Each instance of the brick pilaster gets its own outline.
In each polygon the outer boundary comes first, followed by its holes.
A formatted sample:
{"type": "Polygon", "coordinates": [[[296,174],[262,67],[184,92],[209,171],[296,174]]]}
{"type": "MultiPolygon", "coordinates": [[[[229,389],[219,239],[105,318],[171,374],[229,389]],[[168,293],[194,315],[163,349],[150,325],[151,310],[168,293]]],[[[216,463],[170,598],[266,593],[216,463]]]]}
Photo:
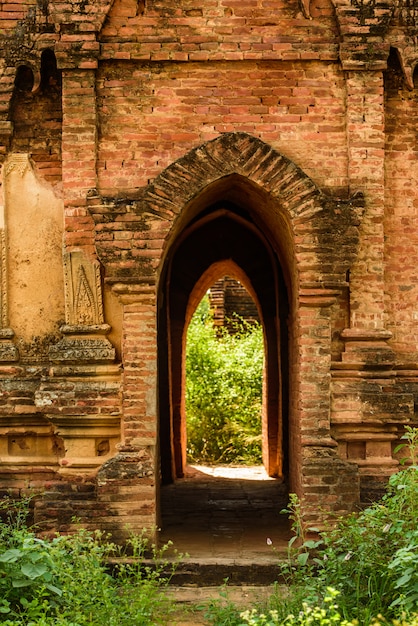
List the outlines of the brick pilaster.
{"type": "Polygon", "coordinates": [[[143,286],[140,293],[135,295],[135,301],[131,302],[129,296],[121,296],[124,303],[123,334],[124,390],[123,399],[124,423],[124,443],[135,448],[145,446],[155,445],[156,437],[157,419],[156,415],[157,405],[156,399],[157,381],[156,365],[157,359],[156,296],[154,286],[143,286]]]}
{"type": "Polygon", "coordinates": [[[350,273],[350,303],[351,327],[371,331],[384,328],[384,237],[383,228],[384,206],[384,117],[383,90],[383,71],[364,71],[348,71],[346,77],[347,99],[347,125],[348,161],[350,188],[351,193],[359,191],[365,193],[366,207],[360,230],[360,246],[359,253],[350,273]]]}
{"type": "Polygon", "coordinates": [[[90,190],[95,189],[97,184],[96,169],[97,147],[96,94],[95,85],[95,70],[65,69],[63,73],[63,121],[62,144],[63,172],[63,185],[65,212],[65,242],[67,249],[82,248],[88,254],[94,254],[94,226],[93,221],[87,210],[86,199],[90,190]]]}
{"type": "Polygon", "coordinates": [[[122,441],[117,455],[102,467],[98,475],[98,500],[109,512],[113,535],[116,539],[121,540],[128,534],[126,528],[139,533],[144,528],[154,531],[158,523],[158,491],[157,468],[158,459],[157,442],[157,349],[156,296],[154,285],[118,285],[114,286],[115,291],[121,293],[121,300],[124,306],[123,321],[123,367],[124,365],[122,400],[123,412],[121,430],[122,441]]]}
{"type": "Polygon", "coordinates": [[[359,484],[356,465],[340,459],[337,453],[337,443],[331,438],[330,421],[330,375],[331,357],[329,348],[331,336],[331,308],[339,291],[311,288],[300,290],[297,331],[299,348],[298,363],[294,364],[295,369],[291,376],[295,379],[299,399],[298,408],[290,424],[290,489],[297,492],[302,496],[307,517],[314,524],[320,523],[324,518],[324,511],[334,514],[340,514],[354,509],[359,501],[359,484]],[[319,508],[323,510],[318,517],[319,508]],[[292,468],[292,459],[296,460],[292,468]]]}

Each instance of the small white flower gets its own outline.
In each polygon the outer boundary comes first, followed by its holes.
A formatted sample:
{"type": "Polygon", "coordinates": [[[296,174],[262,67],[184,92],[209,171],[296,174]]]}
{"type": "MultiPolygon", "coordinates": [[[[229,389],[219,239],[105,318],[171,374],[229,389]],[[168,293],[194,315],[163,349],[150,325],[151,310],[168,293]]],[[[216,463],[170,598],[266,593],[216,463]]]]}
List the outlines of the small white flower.
{"type": "Polygon", "coordinates": [[[350,551],[345,555],[344,560],[345,561],[351,560],[350,559],[353,553],[350,551]]]}
{"type": "Polygon", "coordinates": [[[268,537],[266,540],[267,545],[271,546],[273,544],[273,540],[272,542],[271,538],[268,537]]]}

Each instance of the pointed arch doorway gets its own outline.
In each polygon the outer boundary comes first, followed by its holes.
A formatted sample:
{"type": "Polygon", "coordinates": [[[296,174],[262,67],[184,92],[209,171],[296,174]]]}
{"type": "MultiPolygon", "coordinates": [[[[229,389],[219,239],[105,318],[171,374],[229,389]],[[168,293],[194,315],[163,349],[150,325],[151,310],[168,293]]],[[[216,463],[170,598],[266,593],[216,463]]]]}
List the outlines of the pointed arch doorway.
{"type": "MultiPolygon", "coordinates": [[[[288,331],[289,297],[284,271],[277,252],[269,237],[269,232],[258,218],[250,203],[243,201],[246,196],[234,197],[234,193],[228,193],[227,197],[210,204],[202,203],[189,212],[190,220],[184,220],[184,225],[169,249],[161,282],[159,316],[159,392],[161,481],[163,486],[180,480],[185,476],[187,438],[185,400],[185,361],[187,329],[193,313],[208,288],[217,280],[227,275],[239,280],[252,297],[257,307],[264,332],[264,387],[261,419],[263,464],[268,476],[276,479],[283,494],[287,487],[289,462],[288,450],[289,372],[289,346],[288,331]]],[[[240,181],[239,189],[245,188],[245,181],[240,181]]],[[[281,504],[274,502],[278,513],[281,504]]],[[[165,522],[163,505],[162,528],[165,522]]],[[[231,181],[231,191],[237,181],[231,181]]]]}
{"type": "MultiPolygon", "coordinates": [[[[111,463],[102,465],[98,482],[107,499],[107,481],[120,476],[134,484],[141,507],[135,518],[135,528],[160,524],[159,510],[161,477],[166,484],[181,475],[184,452],[182,438],[182,375],[183,339],[188,304],[196,283],[214,263],[234,259],[252,284],[252,276],[260,308],[264,307],[263,321],[269,353],[266,377],[269,387],[267,420],[268,462],[280,461],[274,472],[289,478],[289,489],[303,499],[303,511],[310,524],[321,527],[325,515],[352,511],[359,503],[359,467],[340,456],[333,434],[332,379],[332,358],[343,357],[339,328],[348,323],[349,303],[347,273],[357,258],[361,219],[365,204],[362,194],[340,199],[325,195],[301,169],[259,138],[239,132],[225,134],[194,148],[165,169],[136,198],[90,199],[89,209],[104,236],[96,239],[96,247],[106,269],[106,280],[123,304],[122,445],[111,463]],[[120,230],[129,245],[123,252],[114,243],[114,230],[120,230]],[[269,263],[257,269],[256,248],[269,263]],[[211,223],[223,224],[228,228],[215,228],[209,238],[211,223]],[[228,236],[231,247],[221,245],[228,236]],[[274,322],[267,323],[269,313],[274,322]]],[[[125,528],[126,498],[123,483],[116,508],[121,511],[120,528],[125,528]]]]}

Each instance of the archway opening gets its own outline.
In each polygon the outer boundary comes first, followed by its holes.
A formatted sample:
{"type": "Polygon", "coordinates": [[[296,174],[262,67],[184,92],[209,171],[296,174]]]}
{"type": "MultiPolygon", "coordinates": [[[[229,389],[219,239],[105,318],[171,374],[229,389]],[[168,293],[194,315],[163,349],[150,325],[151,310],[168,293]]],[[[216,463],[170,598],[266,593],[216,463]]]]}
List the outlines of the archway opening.
{"type": "Polygon", "coordinates": [[[174,242],[168,256],[160,295],[159,318],[159,394],[161,483],[161,514],[162,538],[176,540],[176,531],[182,528],[182,536],[192,537],[195,530],[203,536],[216,533],[221,519],[224,528],[240,528],[241,535],[253,527],[266,535],[282,534],[283,542],[287,537],[287,524],[280,522],[279,510],[286,505],[289,469],[289,429],[288,424],[289,402],[289,383],[288,330],[289,298],[283,270],[278,255],[260,226],[248,210],[234,203],[225,201],[209,206],[193,217],[174,242]],[[262,466],[253,474],[222,474],[213,470],[210,478],[199,470],[191,473],[187,461],[186,378],[186,352],[187,330],[194,313],[203,296],[216,280],[229,275],[244,285],[255,303],[263,331],[264,351],[263,394],[261,415],[262,429],[262,466]]]}
{"type": "Polygon", "coordinates": [[[243,276],[258,303],[264,331],[266,351],[266,418],[264,464],[269,475],[283,479],[287,477],[288,457],[287,453],[288,391],[288,340],[287,321],[289,308],[287,291],[281,267],[268,242],[254,223],[243,211],[232,205],[212,207],[185,229],[171,255],[165,280],[165,290],[160,299],[159,342],[159,395],[161,474],[163,484],[183,477],[186,460],[185,416],[185,359],[186,331],[194,310],[209,286],[229,268],[233,267],[237,277],[243,276]]]}

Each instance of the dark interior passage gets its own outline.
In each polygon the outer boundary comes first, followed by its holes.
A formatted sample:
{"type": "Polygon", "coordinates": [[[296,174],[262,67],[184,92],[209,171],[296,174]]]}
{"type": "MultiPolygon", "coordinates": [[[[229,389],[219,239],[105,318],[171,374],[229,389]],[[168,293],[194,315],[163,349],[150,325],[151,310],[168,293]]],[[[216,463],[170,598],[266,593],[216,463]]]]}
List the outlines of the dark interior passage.
{"type": "Polygon", "coordinates": [[[180,235],[167,265],[164,291],[160,298],[159,339],[159,379],[160,449],[162,484],[169,483],[183,475],[186,461],[186,428],[184,394],[185,390],[185,350],[187,325],[195,308],[206,290],[216,279],[222,277],[229,264],[240,269],[257,302],[264,331],[265,347],[265,394],[263,414],[263,461],[269,475],[282,478],[287,474],[288,370],[288,341],[287,332],[288,298],[280,265],[265,238],[245,213],[232,205],[214,208],[198,218],[180,235]],[[196,298],[195,288],[208,274],[208,284],[201,283],[202,291],[196,298]],[[209,269],[222,265],[219,276],[212,276],[209,269]],[[192,295],[197,299],[193,306],[192,295]]]}
{"type": "Polygon", "coordinates": [[[289,534],[287,519],[279,511],[287,505],[288,473],[288,397],[289,393],[288,340],[289,300],[282,269],[277,255],[259,222],[255,223],[247,210],[229,202],[214,205],[200,212],[179,234],[168,254],[161,282],[159,301],[159,427],[161,480],[160,517],[163,541],[172,540],[178,550],[192,554],[202,552],[206,556],[237,558],[245,552],[246,558],[277,559],[276,549],[284,550],[289,534]],[[244,477],[234,468],[237,473],[224,477],[217,466],[208,472],[188,467],[186,463],[185,367],[186,330],[194,310],[209,287],[224,275],[231,275],[243,284],[255,301],[263,328],[265,365],[262,419],[263,467],[244,477]],[[273,541],[274,551],[266,539],[273,541]]]}

